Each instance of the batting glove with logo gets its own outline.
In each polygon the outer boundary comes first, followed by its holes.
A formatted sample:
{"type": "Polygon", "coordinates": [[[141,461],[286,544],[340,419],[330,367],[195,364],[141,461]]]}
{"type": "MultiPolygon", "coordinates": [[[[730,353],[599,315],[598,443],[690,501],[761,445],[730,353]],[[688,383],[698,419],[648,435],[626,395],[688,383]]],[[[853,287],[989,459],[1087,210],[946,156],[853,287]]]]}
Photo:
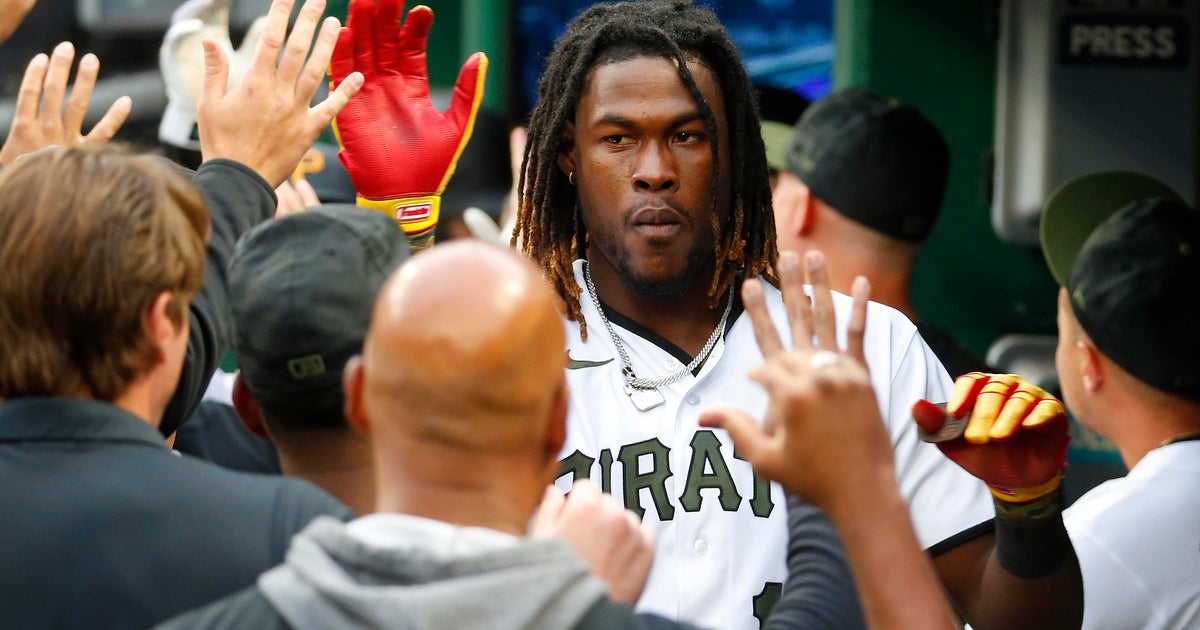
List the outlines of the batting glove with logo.
{"type": "Polygon", "coordinates": [[[404,0],[351,0],[347,27],[342,30],[331,61],[330,76],[335,86],[352,71],[360,71],[366,80],[360,92],[336,118],[334,130],[343,149],[339,156],[358,192],[358,205],[378,210],[392,216],[406,233],[414,251],[430,246],[439,216],[441,196],[472,133],[477,112],[483,97],[487,58],[482,52],[473,54],[460,70],[449,107],[444,113],[435,109],[429,95],[429,84],[426,67],[426,46],[433,19],[432,9],[420,5],[409,11],[402,28],[398,28],[404,0]]]}

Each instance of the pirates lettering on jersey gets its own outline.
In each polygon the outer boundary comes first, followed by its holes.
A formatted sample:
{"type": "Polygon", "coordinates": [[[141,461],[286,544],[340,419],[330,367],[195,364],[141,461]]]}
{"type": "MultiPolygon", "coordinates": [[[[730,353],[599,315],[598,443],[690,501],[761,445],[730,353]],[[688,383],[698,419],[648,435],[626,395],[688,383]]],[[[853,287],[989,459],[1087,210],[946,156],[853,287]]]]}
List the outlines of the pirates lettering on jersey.
{"type": "MultiPolygon", "coordinates": [[[[611,449],[602,449],[598,459],[577,450],[560,460],[559,478],[571,474],[570,482],[592,477],[594,464],[599,461],[599,482],[604,492],[616,495],[612,487],[612,468],[615,461],[621,466],[622,486],[619,490],[626,508],[644,518],[647,506],[642,505],[642,490],[647,489],[659,521],[671,521],[676,509],[667,492],[666,480],[675,474],[670,468],[670,448],[656,438],[620,446],[614,459],[611,449]],[[642,473],[640,462],[648,462],[648,468],[642,473]]],[[[722,442],[712,430],[702,429],[695,432],[689,444],[691,455],[678,505],[687,512],[699,512],[706,496],[701,491],[709,488],[716,489],[715,498],[725,512],[737,512],[744,498],[736,486],[728,462],[720,449],[722,442]]],[[[768,518],[775,506],[771,497],[769,481],[754,474],[752,488],[743,488],[749,494],[752,513],[757,517],[768,518]]],[[[735,452],[734,459],[746,461],[735,452]]],[[[707,493],[711,500],[715,493],[707,493]]]]}

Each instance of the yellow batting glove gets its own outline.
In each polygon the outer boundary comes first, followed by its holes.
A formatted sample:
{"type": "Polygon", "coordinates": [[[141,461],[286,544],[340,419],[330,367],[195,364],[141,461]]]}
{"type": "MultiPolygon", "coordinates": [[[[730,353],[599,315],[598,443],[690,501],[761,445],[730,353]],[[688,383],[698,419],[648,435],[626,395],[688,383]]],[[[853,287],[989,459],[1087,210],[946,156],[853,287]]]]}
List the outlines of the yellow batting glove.
{"type": "MultiPolygon", "coordinates": [[[[1013,374],[987,374],[975,372],[958,377],[947,411],[954,418],[970,418],[961,438],[938,443],[940,449],[966,470],[984,481],[998,500],[1013,503],[1025,503],[1046,495],[1059,487],[1069,439],[1067,415],[1062,403],[1039,387],[1013,374]]],[[[913,407],[924,415],[932,413],[925,404],[913,407]]]]}

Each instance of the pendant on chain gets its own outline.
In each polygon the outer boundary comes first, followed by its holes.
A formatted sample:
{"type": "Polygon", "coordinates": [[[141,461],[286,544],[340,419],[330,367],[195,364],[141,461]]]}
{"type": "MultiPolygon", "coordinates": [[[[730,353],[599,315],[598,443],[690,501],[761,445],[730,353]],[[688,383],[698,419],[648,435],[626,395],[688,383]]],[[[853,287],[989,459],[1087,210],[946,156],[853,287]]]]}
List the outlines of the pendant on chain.
{"type": "Polygon", "coordinates": [[[641,412],[645,412],[657,407],[665,403],[665,398],[661,392],[657,389],[643,389],[634,387],[627,384],[624,388],[626,393],[635,407],[641,412]]]}

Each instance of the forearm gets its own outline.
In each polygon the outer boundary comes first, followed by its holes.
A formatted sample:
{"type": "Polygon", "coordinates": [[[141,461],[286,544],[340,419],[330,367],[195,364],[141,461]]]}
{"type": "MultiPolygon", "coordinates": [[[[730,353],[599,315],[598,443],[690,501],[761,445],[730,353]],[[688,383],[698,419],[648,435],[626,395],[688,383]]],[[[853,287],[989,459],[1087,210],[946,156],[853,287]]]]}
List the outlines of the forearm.
{"type": "Polygon", "coordinates": [[[1083,616],[1083,587],[1078,561],[1062,520],[1060,488],[1034,505],[1011,506],[997,500],[996,538],[995,547],[987,560],[981,584],[978,614],[972,615],[972,626],[978,630],[989,628],[1080,628],[1083,616]]]}
{"type": "Polygon", "coordinates": [[[856,490],[840,497],[837,504],[826,511],[840,534],[850,560],[868,628],[956,628],[952,611],[928,557],[921,548],[909,518],[908,509],[895,484],[892,470],[879,468],[876,473],[877,478],[866,483],[846,484],[856,490]]]}
{"type": "Polygon", "coordinates": [[[270,217],[275,208],[275,197],[271,188],[257,175],[242,165],[225,160],[214,160],[202,165],[195,174],[194,182],[204,198],[211,217],[212,233],[207,249],[205,273],[201,289],[193,299],[189,308],[190,330],[186,359],[179,383],[164,415],[161,427],[164,436],[173,433],[198,405],[212,375],[218,367],[230,343],[231,325],[227,299],[227,267],[238,238],[247,230],[270,217]]]}

